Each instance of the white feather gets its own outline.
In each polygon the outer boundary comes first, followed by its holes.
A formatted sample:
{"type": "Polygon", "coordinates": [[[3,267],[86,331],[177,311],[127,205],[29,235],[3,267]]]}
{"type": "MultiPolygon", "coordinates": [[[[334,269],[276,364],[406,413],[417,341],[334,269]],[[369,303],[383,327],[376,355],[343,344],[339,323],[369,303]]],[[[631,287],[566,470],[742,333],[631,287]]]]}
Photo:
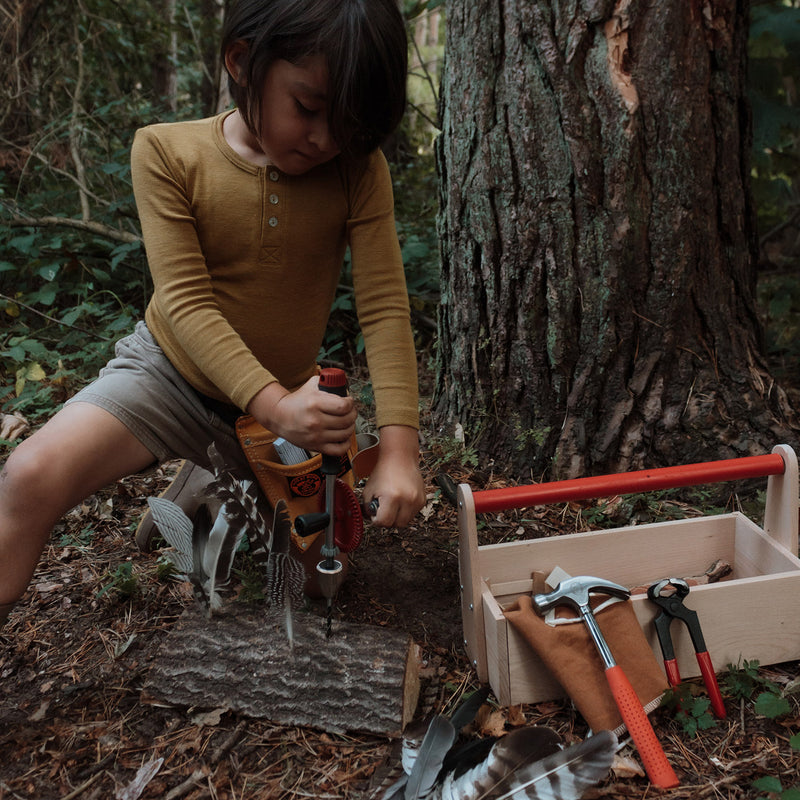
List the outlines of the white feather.
{"type": "Polygon", "coordinates": [[[164,554],[182,575],[188,576],[192,571],[193,567],[192,542],[192,534],[193,526],[191,521],[179,506],[169,500],[159,497],[151,497],[147,499],[154,521],[163,537],[175,549],[164,554]]]}

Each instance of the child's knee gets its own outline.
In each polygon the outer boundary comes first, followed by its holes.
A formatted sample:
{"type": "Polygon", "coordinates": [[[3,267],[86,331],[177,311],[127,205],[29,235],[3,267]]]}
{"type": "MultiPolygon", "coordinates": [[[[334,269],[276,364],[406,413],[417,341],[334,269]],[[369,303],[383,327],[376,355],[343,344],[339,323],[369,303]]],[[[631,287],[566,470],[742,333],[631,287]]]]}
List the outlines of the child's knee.
{"type": "Polygon", "coordinates": [[[46,501],[48,485],[52,491],[60,459],[55,454],[39,444],[33,436],[20,444],[9,456],[0,473],[0,498],[18,503],[27,499],[38,502],[46,501]]]}

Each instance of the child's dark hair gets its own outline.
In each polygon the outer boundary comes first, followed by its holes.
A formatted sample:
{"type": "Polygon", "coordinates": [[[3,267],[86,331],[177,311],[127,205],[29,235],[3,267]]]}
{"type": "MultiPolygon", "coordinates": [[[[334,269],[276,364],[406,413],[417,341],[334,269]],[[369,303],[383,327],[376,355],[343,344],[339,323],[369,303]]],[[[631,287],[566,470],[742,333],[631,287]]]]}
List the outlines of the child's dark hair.
{"type": "Polygon", "coordinates": [[[405,25],[396,0],[237,0],[227,12],[221,47],[223,62],[228,48],[237,41],[243,40],[248,46],[242,65],[243,86],[229,76],[229,90],[248,127],[256,134],[260,117],[260,92],[269,68],[278,58],[296,64],[308,56],[321,54],[325,57],[329,74],[327,102],[330,133],[345,156],[356,157],[365,155],[379,146],[398,125],[404,112],[406,99],[407,45],[405,25]]]}

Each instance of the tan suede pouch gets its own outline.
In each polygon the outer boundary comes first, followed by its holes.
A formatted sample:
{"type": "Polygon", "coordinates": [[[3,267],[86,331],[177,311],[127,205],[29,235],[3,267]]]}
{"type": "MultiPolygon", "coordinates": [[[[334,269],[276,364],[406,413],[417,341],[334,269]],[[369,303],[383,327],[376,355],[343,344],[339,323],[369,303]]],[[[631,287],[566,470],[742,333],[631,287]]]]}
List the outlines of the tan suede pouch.
{"type": "MultiPolygon", "coordinates": [[[[298,464],[285,465],[280,461],[274,447],[275,434],[262,426],[250,415],[243,415],[236,420],[236,433],[241,447],[265,496],[273,508],[280,498],[286,501],[292,522],[298,515],[323,510],[324,499],[321,493],[324,488],[324,478],[321,473],[322,457],[319,453],[298,464]]],[[[378,436],[371,434],[354,434],[346,458],[342,459],[341,469],[338,478],[351,487],[370,474],[379,450],[378,436]]],[[[294,553],[304,565],[311,580],[316,577],[316,565],[321,558],[320,549],[324,541],[324,532],[320,531],[301,538],[292,527],[292,537],[295,548],[294,553]]],[[[317,592],[312,581],[307,587],[307,593],[315,597],[317,592]]],[[[343,563],[346,572],[347,559],[343,563]]]]}
{"type": "MultiPolygon", "coordinates": [[[[585,624],[579,620],[571,623],[551,625],[534,610],[531,595],[523,595],[503,612],[515,629],[523,636],[564,689],[593,731],[623,729],[623,722],[605,678],[605,667],[585,624]]],[[[631,602],[627,600],[608,604],[596,614],[596,620],[616,662],[623,670],[648,713],[657,707],[669,683],[647,641],[634,613],[631,602]]],[[[576,619],[577,612],[567,606],[560,606],[555,611],[556,619],[576,619]]],[[[607,598],[592,598],[592,607],[601,603],[607,598]]]]}

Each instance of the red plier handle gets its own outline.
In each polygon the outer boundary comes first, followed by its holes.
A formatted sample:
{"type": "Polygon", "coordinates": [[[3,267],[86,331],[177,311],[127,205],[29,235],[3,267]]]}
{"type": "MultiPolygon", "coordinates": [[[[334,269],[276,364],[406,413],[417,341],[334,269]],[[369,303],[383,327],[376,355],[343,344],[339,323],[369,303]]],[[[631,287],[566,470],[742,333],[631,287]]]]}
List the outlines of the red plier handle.
{"type": "Polygon", "coordinates": [[[660,607],[661,611],[654,622],[663,656],[667,677],[671,686],[675,687],[682,683],[670,633],[670,627],[673,619],[678,619],[686,623],[695,651],[697,660],[710,700],[715,717],[722,719],[726,717],[726,712],[712,663],[704,641],[697,613],[683,604],[683,599],[689,594],[689,586],[684,580],[676,578],[668,578],[654,584],[648,588],[648,598],[660,607]],[[667,594],[664,593],[670,586],[673,590],[667,594]]]}

